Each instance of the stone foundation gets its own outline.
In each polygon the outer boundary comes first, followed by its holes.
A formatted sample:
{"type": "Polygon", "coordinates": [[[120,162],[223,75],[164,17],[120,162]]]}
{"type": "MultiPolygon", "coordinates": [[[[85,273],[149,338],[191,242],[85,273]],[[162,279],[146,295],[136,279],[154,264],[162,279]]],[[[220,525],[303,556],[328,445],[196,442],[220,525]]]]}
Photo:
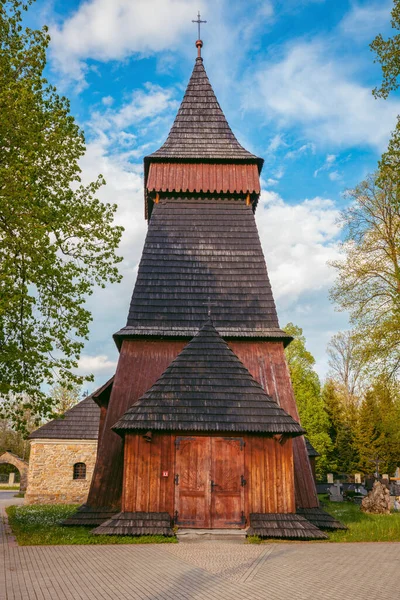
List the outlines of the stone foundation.
{"type": "Polygon", "coordinates": [[[28,488],[25,497],[25,504],[39,504],[76,503],[80,504],[86,501],[95,465],[97,450],[97,440],[71,440],[33,439],[31,443],[31,451],[29,463],[28,488]],[[86,479],[73,479],[73,468],[75,463],[86,463],[86,479]]]}

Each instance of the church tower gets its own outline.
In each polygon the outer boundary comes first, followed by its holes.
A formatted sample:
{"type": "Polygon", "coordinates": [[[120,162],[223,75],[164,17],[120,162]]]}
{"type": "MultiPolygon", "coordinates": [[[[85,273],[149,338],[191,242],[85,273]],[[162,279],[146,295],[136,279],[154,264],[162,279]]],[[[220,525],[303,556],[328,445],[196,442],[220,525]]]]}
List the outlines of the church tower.
{"type": "MultiPolygon", "coordinates": [[[[159,532],[169,531],[171,518],[180,526],[209,527],[245,527],[262,515],[293,514],[300,509],[313,512],[319,505],[284,352],[291,338],[281,330],[255,220],[263,160],[242,147],[231,130],[208,79],[201,54],[202,41],[195,42],[198,53],[187,89],[169,134],[161,148],[144,159],[145,214],[149,224],[126,325],[113,336],[121,354],[111,391],[101,403],[102,411],[97,461],[87,504],[82,508],[80,522],[100,524],[111,514],[119,512],[119,524],[125,532],[122,515],[144,515],[159,522],[159,532]],[[183,473],[195,470],[193,490],[182,484],[183,473]],[[223,465],[230,468],[231,483],[218,483],[223,465]],[[227,495],[217,493],[226,485],[227,495]]],[[[117,533],[115,522],[110,528],[99,527],[99,533],[117,533]]]]}

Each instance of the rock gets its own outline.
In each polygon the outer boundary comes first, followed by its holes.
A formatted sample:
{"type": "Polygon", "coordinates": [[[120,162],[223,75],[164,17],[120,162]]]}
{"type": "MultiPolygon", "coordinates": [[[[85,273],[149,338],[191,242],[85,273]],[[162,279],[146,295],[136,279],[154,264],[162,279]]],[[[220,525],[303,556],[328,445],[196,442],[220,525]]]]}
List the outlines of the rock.
{"type": "Polygon", "coordinates": [[[381,514],[390,514],[390,493],[386,486],[380,482],[376,481],[373,486],[373,488],[363,500],[362,499],[361,510],[366,513],[381,514]]]}

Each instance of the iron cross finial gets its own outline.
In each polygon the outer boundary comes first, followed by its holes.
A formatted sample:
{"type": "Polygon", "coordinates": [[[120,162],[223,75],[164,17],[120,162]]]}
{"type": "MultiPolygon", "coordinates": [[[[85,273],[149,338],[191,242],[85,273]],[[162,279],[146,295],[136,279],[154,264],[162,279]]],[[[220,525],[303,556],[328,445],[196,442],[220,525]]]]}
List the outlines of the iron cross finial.
{"type": "Polygon", "coordinates": [[[192,20],[193,23],[197,23],[198,25],[198,40],[200,40],[200,24],[203,23],[207,23],[207,21],[203,20],[201,20],[200,11],[198,11],[197,20],[192,20]]]}

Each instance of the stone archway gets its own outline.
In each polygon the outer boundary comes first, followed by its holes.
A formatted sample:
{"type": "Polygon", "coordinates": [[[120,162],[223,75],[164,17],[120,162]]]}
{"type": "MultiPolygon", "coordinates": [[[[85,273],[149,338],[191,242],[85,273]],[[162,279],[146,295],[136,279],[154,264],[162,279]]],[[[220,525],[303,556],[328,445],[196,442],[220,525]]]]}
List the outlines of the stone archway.
{"type": "Polygon", "coordinates": [[[0,456],[0,464],[11,464],[17,468],[20,474],[20,491],[25,492],[27,487],[28,473],[28,462],[20,458],[16,455],[7,451],[0,456]]]}

